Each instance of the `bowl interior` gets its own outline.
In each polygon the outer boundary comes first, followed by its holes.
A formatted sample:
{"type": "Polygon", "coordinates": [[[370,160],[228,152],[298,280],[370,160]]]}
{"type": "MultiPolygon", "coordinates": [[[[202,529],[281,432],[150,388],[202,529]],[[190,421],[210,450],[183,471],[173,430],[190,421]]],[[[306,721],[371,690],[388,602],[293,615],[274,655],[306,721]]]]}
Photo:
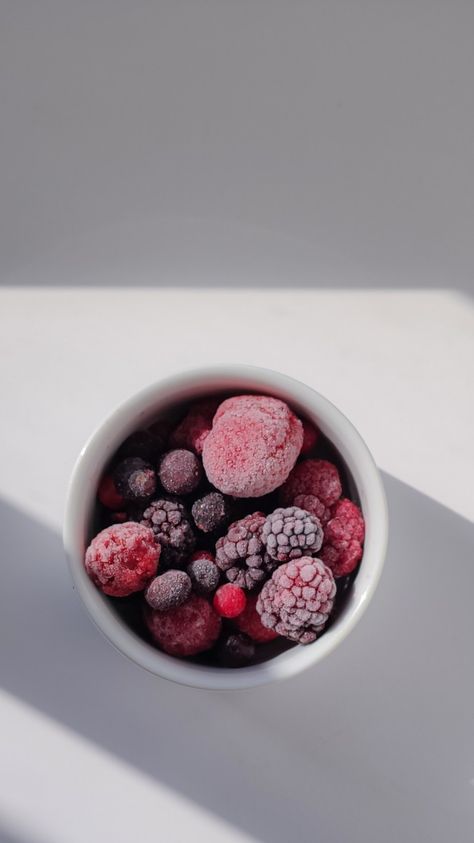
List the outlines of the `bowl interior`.
{"type": "Polygon", "coordinates": [[[147,388],[120,406],[94,433],[81,451],[71,481],[66,513],[64,537],[74,582],[94,621],[120,651],[152,672],[182,683],[200,687],[235,688],[259,684],[296,673],[323,657],[348,633],[360,615],[375,587],[383,563],[386,537],[386,513],[384,493],[378,472],[364,443],[349,421],[328,401],[308,387],[278,373],[244,367],[234,369],[201,371],[170,379],[147,388]],[[162,417],[179,417],[186,406],[196,399],[219,395],[223,397],[240,392],[256,392],[273,395],[286,401],[298,415],[317,425],[326,438],[324,456],[338,464],[343,480],[343,492],[361,505],[366,524],[366,535],[363,558],[355,576],[347,579],[339,593],[334,614],[322,637],[306,647],[283,644],[266,645],[261,654],[269,660],[238,669],[227,669],[206,664],[206,658],[182,661],[164,654],[150,644],[142,627],[136,601],[108,598],[97,590],[86,574],[83,563],[85,549],[98,528],[97,519],[96,490],[100,477],[119,446],[130,433],[151,424],[162,417]]]}

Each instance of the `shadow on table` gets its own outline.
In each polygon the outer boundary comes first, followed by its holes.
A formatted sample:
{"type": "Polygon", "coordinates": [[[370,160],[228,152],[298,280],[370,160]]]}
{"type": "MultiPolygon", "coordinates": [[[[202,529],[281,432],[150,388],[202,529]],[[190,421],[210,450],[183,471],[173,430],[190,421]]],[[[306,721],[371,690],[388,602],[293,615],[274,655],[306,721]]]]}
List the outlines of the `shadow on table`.
{"type": "Polygon", "coordinates": [[[334,654],[304,675],[274,686],[232,693],[216,693],[183,688],[149,675],[116,653],[93,626],[72,590],[59,536],[3,502],[0,521],[4,552],[4,582],[0,594],[0,626],[1,681],[4,688],[256,838],[269,843],[286,843],[290,840],[350,842],[382,838],[386,843],[426,839],[432,840],[460,839],[472,821],[471,779],[474,774],[472,646],[474,631],[472,596],[474,585],[471,525],[461,517],[391,477],[385,476],[391,519],[391,534],[387,564],[375,600],[354,632],[334,654]]]}

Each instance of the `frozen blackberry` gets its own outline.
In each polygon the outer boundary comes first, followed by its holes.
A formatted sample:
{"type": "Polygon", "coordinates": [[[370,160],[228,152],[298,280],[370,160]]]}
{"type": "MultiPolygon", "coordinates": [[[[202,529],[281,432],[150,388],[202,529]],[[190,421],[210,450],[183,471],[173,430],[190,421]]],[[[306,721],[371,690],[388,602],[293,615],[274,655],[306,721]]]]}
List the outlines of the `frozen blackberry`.
{"type": "Polygon", "coordinates": [[[190,596],[191,590],[191,582],[189,577],[183,570],[170,570],[154,578],[145,591],[145,598],[148,604],[155,610],[166,611],[182,604],[190,596]]]}
{"type": "Polygon", "coordinates": [[[128,501],[144,501],[152,497],[156,491],[157,479],[156,474],[152,466],[140,458],[131,457],[124,460],[117,465],[113,473],[113,480],[117,490],[122,497],[128,501]]]}
{"type": "Polygon", "coordinates": [[[224,638],[219,642],[218,651],[218,658],[222,665],[228,667],[240,667],[249,663],[253,658],[255,654],[255,645],[251,639],[246,635],[242,633],[233,633],[224,638]]]}
{"type": "Polygon", "coordinates": [[[194,522],[197,528],[203,532],[208,533],[213,532],[224,526],[229,518],[229,507],[225,497],[220,492],[212,492],[195,501],[192,507],[192,514],[194,522]]]}
{"type": "Polygon", "coordinates": [[[321,547],[323,540],[323,532],[320,521],[312,514],[295,506],[284,508],[278,508],[266,518],[262,531],[262,539],[270,556],[278,562],[286,562],[292,559],[316,554],[321,547]]]}
{"type": "Polygon", "coordinates": [[[161,545],[161,566],[169,568],[182,565],[194,550],[195,538],[192,527],[188,519],[184,506],[179,502],[169,498],[161,498],[154,501],[144,510],[141,523],[153,530],[156,540],[161,545]]]}
{"type": "Polygon", "coordinates": [[[220,578],[220,574],[219,569],[214,561],[204,557],[200,557],[191,561],[187,567],[187,572],[190,578],[194,592],[199,595],[203,596],[207,596],[211,594],[217,589],[220,578]]]}
{"type": "Polygon", "coordinates": [[[242,588],[250,590],[265,580],[276,564],[266,551],[261,534],[266,515],[260,512],[255,512],[238,521],[231,524],[226,535],[218,539],[216,546],[216,564],[225,574],[227,580],[242,588]]]}
{"type": "Polygon", "coordinates": [[[332,610],[336,591],[336,586],[332,572],[321,560],[309,557],[302,557],[282,565],[275,570],[271,578],[264,584],[257,601],[257,610],[264,626],[291,640],[304,644],[313,642],[323,629],[332,610]]]}
{"type": "Polygon", "coordinates": [[[166,492],[179,495],[188,494],[195,490],[199,484],[202,476],[202,467],[200,461],[192,451],[181,449],[175,449],[164,454],[160,461],[159,470],[159,477],[162,485],[166,492]]]}

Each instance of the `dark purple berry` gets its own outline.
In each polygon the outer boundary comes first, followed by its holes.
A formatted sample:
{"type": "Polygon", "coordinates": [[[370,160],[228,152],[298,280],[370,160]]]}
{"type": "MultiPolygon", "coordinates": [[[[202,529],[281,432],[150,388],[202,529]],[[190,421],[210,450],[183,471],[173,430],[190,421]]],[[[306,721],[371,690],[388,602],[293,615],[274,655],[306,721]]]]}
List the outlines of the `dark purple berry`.
{"type": "Polygon", "coordinates": [[[167,568],[181,566],[193,552],[195,544],[195,538],[193,530],[183,505],[178,501],[166,498],[161,498],[151,502],[144,511],[141,523],[153,530],[156,539],[161,546],[160,566],[167,568]]]}
{"type": "Polygon", "coordinates": [[[139,457],[131,457],[124,460],[117,465],[113,473],[113,479],[118,492],[128,501],[144,501],[153,496],[156,490],[157,480],[156,474],[152,466],[139,457]]]}
{"type": "Polygon", "coordinates": [[[188,494],[195,490],[199,484],[202,476],[202,467],[200,461],[194,453],[188,450],[182,449],[175,449],[163,455],[160,462],[159,469],[159,477],[164,490],[172,494],[188,494]]]}
{"type": "Polygon", "coordinates": [[[241,667],[249,663],[255,655],[255,646],[253,642],[247,635],[240,633],[234,633],[221,640],[218,649],[218,657],[222,665],[229,667],[241,667]]]}
{"type": "Polygon", "coordinates": [[[202,596],[206,596],[212,594],[216,589],[219,583],[220,577],[219,569],[215,563],[206,558],[198,558],[190,562],[187,568],[187,572],[191,580],[194,592],[202,596]]]}
{"type": "Polygon", "coordinates": [[[214,532],[225,525],[229,517],[229,507],[225,498],[220,492],[212,492],[195,501],[192,507],[192,515],[197,528],[206,533],[214,532]]]}
{"type": "Polygon", "coordinates": [[[188,575],[184,571],[178,570],[170,570],[154,578],[145,591],[145,599],[152,608],[156,610],[165,611],[178,606],[185,602],[191,593],[191,581],[188,575]]]}

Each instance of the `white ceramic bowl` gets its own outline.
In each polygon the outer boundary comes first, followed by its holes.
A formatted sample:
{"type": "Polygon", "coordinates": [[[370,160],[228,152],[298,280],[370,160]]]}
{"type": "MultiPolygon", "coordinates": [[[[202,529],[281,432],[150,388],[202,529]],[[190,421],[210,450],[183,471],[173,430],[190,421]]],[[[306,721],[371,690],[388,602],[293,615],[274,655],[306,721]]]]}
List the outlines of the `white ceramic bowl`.
{"type": "Polygon", "coordinates": [[[227,367],[190,371],[148,386],[125,402],[108,417],[92,435],[80,453],[71,478],[67,502],[63,537],[74,584],[92,619],[108,639],[118,650],[151,673],[190,686],[214,689],[238,689],[254,686],[289,677],[320,661],[348,635],[362,615],[374,593],[384,563],[388,530],[386,499],[381,478],[370,452],[357,431],[344,415],[324,397],[304,384],[277,372],[255,367],[235,365],[227,367]],[[85,549],[91,536],[91,525],[98,482],[104,468],[119,445],[132,431],[145,426],[171,405],[197,399],[201,396],[219,391],[242,393],[248,391],[264,392],[283,399],[317,425],[338,450],[358,495],[366,523],[366,535],[362,562],[343,607],[330,627],[319,640],[307,646],[296,646],[263,663],[237,669],[211,667],[173,658],[159,651],[135,634],[114,610],[113,603],[98,591],[86,574],[83,562],[85,549]]]}

